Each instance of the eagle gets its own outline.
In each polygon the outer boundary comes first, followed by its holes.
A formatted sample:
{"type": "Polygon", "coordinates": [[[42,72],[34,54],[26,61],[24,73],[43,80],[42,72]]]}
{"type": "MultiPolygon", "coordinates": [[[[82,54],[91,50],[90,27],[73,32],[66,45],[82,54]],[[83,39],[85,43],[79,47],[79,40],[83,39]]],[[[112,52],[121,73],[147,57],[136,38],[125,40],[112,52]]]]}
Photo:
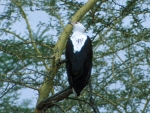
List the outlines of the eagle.
{"type": "Polygon", "coordinates": [[[85,88],[89,81],[91,75],[92,65],[92,58],[93,54],[92,47],[91,39],[87,36],[86,37],[85,32],[86,28],[79,22],[69,22],[69,24],[73,26],[73,31],[72,35],[68,40],[66,44],[66,49],[65,53],[66,61],[66,68],[68,79],[69,85],[70,85],[72,89],[74,94],[77,96],[79,96],[82,90],[85,88]]]}

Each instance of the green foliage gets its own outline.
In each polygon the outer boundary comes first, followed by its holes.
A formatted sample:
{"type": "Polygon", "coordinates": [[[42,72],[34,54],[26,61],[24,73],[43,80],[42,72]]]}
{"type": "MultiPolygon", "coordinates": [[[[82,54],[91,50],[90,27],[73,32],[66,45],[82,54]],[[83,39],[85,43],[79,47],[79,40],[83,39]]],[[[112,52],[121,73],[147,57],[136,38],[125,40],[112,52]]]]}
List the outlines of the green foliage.
{"type": "MultiPolygon", "coordinates": [[[[147,113],[150,109],[149,96],[150,92],[149,88],[150,84],[150,45],[150,28],[149,24],[150,16],[150,2],[147,0],[127,0],[123,1],[115,0],[99,0],[95,6],[83,17],[81,21],[87,28],[87,33],[93,41],[93,67],[91,79],[92,87],[92,96],[94,100],[94,104],[90,100],[90,94],[89,87],[86,87],[79,98],[76,98],[72,95],[60,102],[46,112],[55,113],[61,112],[68,113],[93,113],[92,103],[101,112],[117,112],[124,113],[138,112],[147,113]]],[[[58,92],[67,87],[68,85],[65,68],[65,64],[61,65],[54,79],[49,70],[52,65],[53,67],[53,49],[61,33],[64,29],[64,27],[75,13],[78,10],[85,4],[83,2],[70,0],[39,0],[35,1],[23,0],[12,0],[10,1],[0,1],[0,8],[2,13],[0,13],[0,89],[0,113],[29,113],[34,111],[34,107],[29,107],[31,103],[36,103],[31,100],[24,100],[23,103],[19,102],[20,96],[18,93],[23,88],[29,88],[38,91],[40,86],[45,83],[44,78],[49,78],[49,80],[53,79],[53,83],[54,93],[58,92]],[[37,14],[39,18],[35,18],[37,14]]],[[[64,59],[64,53],[61,58],[64,59]]],[[[52,95],[51,91],[50,95],[52,95]]]]}

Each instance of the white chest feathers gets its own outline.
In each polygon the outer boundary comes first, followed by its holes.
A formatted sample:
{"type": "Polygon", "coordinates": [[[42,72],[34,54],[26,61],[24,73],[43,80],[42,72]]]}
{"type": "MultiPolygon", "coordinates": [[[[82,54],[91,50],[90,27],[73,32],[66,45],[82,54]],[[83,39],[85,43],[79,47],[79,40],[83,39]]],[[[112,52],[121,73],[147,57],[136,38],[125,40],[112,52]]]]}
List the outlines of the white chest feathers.
{"type": "Polygon", "coordinates": [[[83,47],[85,42],[87,38],[87,36],[82,33],[73,33],[73,34],[70,39],[71,39],[73,45],[74,53],[79,52],[82,48],[83,47]]]}

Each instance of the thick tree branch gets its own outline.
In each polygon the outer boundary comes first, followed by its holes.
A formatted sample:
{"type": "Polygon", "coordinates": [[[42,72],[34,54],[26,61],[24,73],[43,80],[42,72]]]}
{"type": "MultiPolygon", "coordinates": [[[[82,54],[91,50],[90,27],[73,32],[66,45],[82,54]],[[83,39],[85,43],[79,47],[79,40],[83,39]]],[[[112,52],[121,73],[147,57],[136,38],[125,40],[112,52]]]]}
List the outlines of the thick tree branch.
{"type": "Polygon", "coordinates": [[[72,94],[72,91],[71,87],[69,87],[65,89],[50,97],[49,97],[37,104],[35,113],[40,113],[42,111],[48,109],[46,108],[50,108],[54,106],[55,106],[56,103],[62,100],[67,97],[71,94],[72,94]]]}

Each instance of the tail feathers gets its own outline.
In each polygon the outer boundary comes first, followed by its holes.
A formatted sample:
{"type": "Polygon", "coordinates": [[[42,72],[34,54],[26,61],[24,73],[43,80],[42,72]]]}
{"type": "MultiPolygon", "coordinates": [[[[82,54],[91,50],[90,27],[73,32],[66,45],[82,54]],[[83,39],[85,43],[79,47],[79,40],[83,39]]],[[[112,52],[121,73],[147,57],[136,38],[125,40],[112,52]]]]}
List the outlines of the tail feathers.
{"type": "Polygon", "coordinates": [[[73,93],[77,98],[77,94],[74,88],[72,88],[73,93]]]}
{"type": "Polygon", "coordinates": [[[76,96],[74,97],[78,97],[80,94],[82,90],[76,89],[72,87],[73,94],[76,96]]]}

